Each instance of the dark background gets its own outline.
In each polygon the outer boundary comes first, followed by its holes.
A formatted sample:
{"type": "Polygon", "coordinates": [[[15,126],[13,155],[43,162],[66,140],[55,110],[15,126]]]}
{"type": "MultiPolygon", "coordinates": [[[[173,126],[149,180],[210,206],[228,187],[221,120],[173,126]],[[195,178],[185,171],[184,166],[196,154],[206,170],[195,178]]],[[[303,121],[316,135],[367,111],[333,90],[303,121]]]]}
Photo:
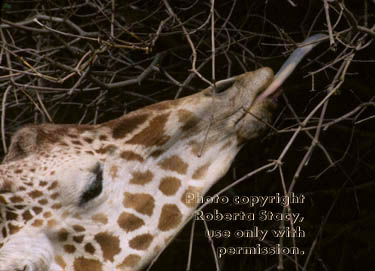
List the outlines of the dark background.
{"type": "MultiPolygon", "coordinates": [[[[284,85],[285,95],[280,100],[273,127],[265,136],[249,143],[239,154],[229,172],[209,193],[211,195],[252,171],[279,157],[298,126],[332,89],[337,89],[324,106],[319,108],[293,142],[281,162],[282,175],[287,188],[294,183],[291,191],[306,195],[305,204],[292,206],[293,212],[299,212],[306,218],[300,225],[306,233],[306,238],[295,238],[296,244],[306,255],[280,259],[276,256],[225,256],[218,261],[222,270],[275,270],[281,262],[286,270],[334,270],[366,270],[375,264],[375,213],[374,209],[375,177],[375,112],[374,108],[375,74],[375,3],[369,0],[343,1],[294,0],[244,1],[214,1],[214,29],[210,15],[212,1],[169,1],[170,10],[167,1],[3,1],[0,30],[0,89],[2,102],[1,115],[3,122],[1,133],[3,155],[15,130],[27,123],[71,123],[94,124],[116,118],[129,111],[167,99],[186,96],[208,86],[192,69],[194,63],[200,75],[212,82],[212,58],[211,29],[215,31],[215,79],[219,80],[267,65],[277,71],[299,42],[316,33],[332,33],[332,44],[328,39],[319,45],[300,65],[284,85]],[[318,131],[317,142],[307,160],[302,160],[310,148],[318,131]],[[197,53],[195,64],[192,55],[192,43],[197,53]]],[[[227,191],[224,195],[272,195],[283,192],[280,171],[277,167],[273,172],[263,171],[227,191]]],[[[152,270],[186,270],[191,226],[190,222],[153,265],[152,270]]],[[[196,222],[191,270],[216,270],[214,257],[209,243],[204,234],[204,224],[196,222]]],[[[209,229],[247,229],[258,226],[264,229],[274,229],[280,226],[279,222],[232,222],[208,222],[209,229]]],[[[214,239],[214,246],[255,246],[257,239],[214,239]]],[[[260,209],[227,205],[212,204],[204,210],[218,209],[223,212],[256,212],[260,209]]],[[[270,205],[263,209],[282,212],[280,206],[270,205]]],[[[267,238],[265,245],[279,243],[277,239],[267,238]]],[[[292,246],[293,239],[283,239],[284,246],[292,246]]]]}

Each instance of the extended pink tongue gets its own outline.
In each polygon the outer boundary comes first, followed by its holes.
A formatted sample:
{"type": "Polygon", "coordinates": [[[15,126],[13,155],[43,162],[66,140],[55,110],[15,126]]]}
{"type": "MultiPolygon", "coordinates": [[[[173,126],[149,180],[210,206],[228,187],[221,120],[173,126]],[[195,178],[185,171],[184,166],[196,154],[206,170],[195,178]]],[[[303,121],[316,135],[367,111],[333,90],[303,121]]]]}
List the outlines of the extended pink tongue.
{"type": "Polygon", "coordinates": [[[326,37],[328,35],[322,34],[316,34],[304,40],[302,44],[291,54],[287,60],[282,66],[275,76],[273,82],[269,85],[267,89],[260,94],[255,100],[253,104],[255,104],[270,96],[277,91],[282,84],[288,77],[293,71],[306,54],[310,52],[321,40],[321,39],[326,37]]]}

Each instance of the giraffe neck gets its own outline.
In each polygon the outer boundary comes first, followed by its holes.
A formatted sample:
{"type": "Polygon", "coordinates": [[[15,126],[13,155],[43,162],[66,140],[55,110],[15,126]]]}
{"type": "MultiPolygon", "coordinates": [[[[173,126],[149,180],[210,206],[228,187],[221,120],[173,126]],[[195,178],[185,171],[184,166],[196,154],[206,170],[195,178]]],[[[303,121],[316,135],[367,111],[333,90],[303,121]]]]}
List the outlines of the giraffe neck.
{"type": "MultiPolygon", "coordinates": [[[[201,135],[206,133],[209,125],[209,119],[205,122],[201,120],[199,132],[193,133],[186,128],[197,122],[196,116],[192,112],[182,108],[178,110],[178,117],[180,124],[180,135],[186,129],[186,136],[175,138],[169,136],[178,132],[164,129],[169,121],[175,122],[176,115],[166,111],[148,116],[140,116],[136,118],[142,120],[133,127],[133,134],[120,137],[119,126],[127,117],[111,123],[112,133],[117,139],[116,147],[123,144],[124,148],[115,150],[124,161],[116,161],[109,170],[115,182],[121,182],[121,186],[113,197],[124,199],[120,217],[116,214],[108,218],[109,221],[117,221],[118,232],[126,231],[129,242],[129,248],[126,253],[125,260],[115,266],[120,267],[125,267],[130,259],[139,259],[136,266],[141,266],[166,246],[184,225],[184,221],[191,215],[198,203],[199,196],[205,194],[212,185],[226,173],[241,145],[235,135],[223,138],[216,134],[210,135],[206,138],[201,135]],[[121,168],[121,163],[126,163],[126,169],[121,168]],[[126,173],[127,179],[122,178],[126,173]]],[[[101,149],[110,149],[107,145],[101,149]]]]}

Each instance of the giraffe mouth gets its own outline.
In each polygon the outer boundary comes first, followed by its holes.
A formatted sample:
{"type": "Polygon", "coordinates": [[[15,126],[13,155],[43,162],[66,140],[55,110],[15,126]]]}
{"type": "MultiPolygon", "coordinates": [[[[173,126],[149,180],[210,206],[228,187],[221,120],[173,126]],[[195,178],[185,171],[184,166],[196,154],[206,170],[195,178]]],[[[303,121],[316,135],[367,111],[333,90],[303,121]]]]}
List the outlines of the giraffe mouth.
{"type": "Polygon", "coordinates": [[[53,249],[52,245],[50,241],[46,235],[40,232],[36,232],[32,235],[25,234],[21,232],[12,239],[5,243],[0,252],[0,271],[28,270],[32,270],[45,271],[51,270],[50,268],[53,256],[53,249]]]}

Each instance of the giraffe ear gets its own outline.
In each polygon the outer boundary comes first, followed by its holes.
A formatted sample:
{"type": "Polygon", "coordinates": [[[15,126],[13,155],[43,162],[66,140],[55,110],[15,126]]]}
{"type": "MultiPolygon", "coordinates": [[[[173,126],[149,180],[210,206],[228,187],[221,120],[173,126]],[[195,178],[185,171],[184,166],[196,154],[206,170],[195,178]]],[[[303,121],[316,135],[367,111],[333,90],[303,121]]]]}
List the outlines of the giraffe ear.
{"type": "Polygon", "coordinates": [[[29,126],[19,129],[12,137],[11,142],[8,153],[6,155],[3,162],[8,162],[19,159],[23,158],[36,151],[37,147],[38,127],[34,126],[29,126]]]}

